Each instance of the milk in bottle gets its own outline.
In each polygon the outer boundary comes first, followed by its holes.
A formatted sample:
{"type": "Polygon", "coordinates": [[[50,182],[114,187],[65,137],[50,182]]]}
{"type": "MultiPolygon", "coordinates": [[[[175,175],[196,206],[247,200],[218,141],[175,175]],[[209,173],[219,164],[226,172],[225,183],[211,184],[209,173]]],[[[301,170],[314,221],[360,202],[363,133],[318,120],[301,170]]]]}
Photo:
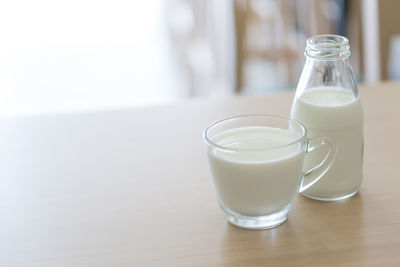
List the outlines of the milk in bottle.
{"type": "MultiPolygon", "coordinates": [[[[307,129],[308,139],[320,136],[329,136],[336,144],[338,152],[335,160],[329,171],[312,187],[302,193],[307,197],[319,200],[332,201],[347,198],[355,194],[362,183],[363,139],[363,116],[360,98],[349,62],[350,53],[348,40],[344,37],[335,35],[320,35],[307,39],[306,62],[297,89],[291,112],[291,117],[301,122],[307,129]]],[[[305,163],[306,169],[317,164],[325,152],[320,149],[309,153],[305,163]]]]}

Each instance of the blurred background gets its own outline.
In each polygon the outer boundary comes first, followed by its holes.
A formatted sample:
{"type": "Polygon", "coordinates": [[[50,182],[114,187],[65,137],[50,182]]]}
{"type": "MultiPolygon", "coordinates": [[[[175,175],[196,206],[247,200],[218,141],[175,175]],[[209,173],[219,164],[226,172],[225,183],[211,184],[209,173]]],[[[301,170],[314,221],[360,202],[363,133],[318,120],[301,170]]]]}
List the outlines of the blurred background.
{"type": "Polygon", "coordinates": [[[400,80],[400,17],[397,12],[400,8],[400,1],[392,0],[173,0],[152,0],[140,1],[118,0],[75,0],[65,1],[43,0],[16,0],[0,2],[0,116],[63,113],[154,105],[173,102],[192,97],[208,97],[238,94],[255,94],[295,88],[305,60],[304,56],[305,40],[312,35],[330,33],[344,35],[350,39],[352,66],[359,83],[375,83],[384,80],[400,80]]]}

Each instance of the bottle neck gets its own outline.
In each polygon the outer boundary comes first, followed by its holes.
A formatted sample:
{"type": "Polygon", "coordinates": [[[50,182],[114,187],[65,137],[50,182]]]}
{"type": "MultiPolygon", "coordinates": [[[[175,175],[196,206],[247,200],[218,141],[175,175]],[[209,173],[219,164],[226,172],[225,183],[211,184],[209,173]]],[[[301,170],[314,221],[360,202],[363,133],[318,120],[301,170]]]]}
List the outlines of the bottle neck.
{"type": "Polygon", "coordinates": [[[307,47],[305,53],[307,59],[297,87],[296,97],[302,95],[305,91],[321,87],[340,88],[344,90],[352,90],[355,96],[358,96],[357,85],[349,62],[350,48],[347,38],[336,35],[321,35],[312,37],[307,40],[307,47]]]}
{"type": "Polygon", "coordinates": [[[305,65],[309,67],[314,66],[314,67],[317,66],[325,67],[326,68],[327,66],[334,67],[350,67],[350,56],[333,59],[324,59],[308,56],[306,54],[306,60],[305,65]]]}
{"type": "Polygon", "coordinates": [[[298,91],[302,91],[308,88],[312,88],[324,86],[338,87],[342,88],[353,89],[353,90],[357,96],[357,87],[355,79],[351,69],[349,57],[342,57],[338,59],[330,60],[325,59],[323,60],[313,57],[308,57],[307,55],[305,65],[301,76],[298,85],[298,91]]]}

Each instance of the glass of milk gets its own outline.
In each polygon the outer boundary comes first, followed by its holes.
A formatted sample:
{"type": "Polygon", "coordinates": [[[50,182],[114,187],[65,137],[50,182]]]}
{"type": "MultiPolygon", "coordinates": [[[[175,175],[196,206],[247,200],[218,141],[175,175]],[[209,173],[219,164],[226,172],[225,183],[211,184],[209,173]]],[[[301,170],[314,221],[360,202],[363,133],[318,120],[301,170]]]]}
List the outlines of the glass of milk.
{"type": "MultiPolygon", "coordinates": [[[[291,117],[301,122],[307,129],[307,135],[310,139],[321,135],[329,137],[336,143],[338,151],[336,159],[332,166],[326,173],[323,178],[312,187],[302,193],[305,196],[316,200],[333,201],[344,199],[356,194],[361,184],[363,176],[362,170],[363,152],[363,115],[361,103],[357,87],[349,61],[350,49],[348,38],[336,35],[319,35],[308,39],[305,53],[306,57],[306,62],[298,84],[291,112],[291,117]]],[[[314,166],[325,151],[319,150],[305,160],[305,167],[314,166]]]]}
{"type": "Polygon", "coordinates": [[[282,223],[287,219],[287,215],[292,206],[298,192],[302,192],[312,187],[327,171],[332,164],[336,155],[336,147],[329,138],[321,137],[309,140],[306,136],[307,129],[296,120],[274,115],[254,114],[256,115],[243,115],[232,117],[215,122],[208,126],[204,132],[204,138],[207,148],[207,153],[210,167],[219,203],[229,222],[237,226],[248,229],[265,229],[274,227],[282,223]],[[319,162],[304,171],[303,165],[304,159],[318,151],[319,162]],[[324,154],[319,153],[319,149],[324,150],[324,154]]]}

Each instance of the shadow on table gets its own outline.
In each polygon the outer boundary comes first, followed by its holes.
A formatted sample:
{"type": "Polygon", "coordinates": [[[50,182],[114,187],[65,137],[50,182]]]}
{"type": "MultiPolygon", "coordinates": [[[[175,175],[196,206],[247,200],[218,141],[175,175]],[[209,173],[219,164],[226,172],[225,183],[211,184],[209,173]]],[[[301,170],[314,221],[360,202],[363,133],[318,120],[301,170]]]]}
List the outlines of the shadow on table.
{"type": "Polygon", "coordinates": [[[362,258],[362,245],[364,237],[364,217],[363,200],[360,193],[347,200],[336,202],[322,202],[308,199],[302,196],[297,198],[294,206],[289,214],[288,220],[283,224],[273,229],[256,231],[240,229],[227,222],[222,244],[221,262],[225,265],[237,264],[241,265],[266,264],[292,266],[297,266],[301,264],[320,266],[330,263],[343,263],[362,258]]]}

